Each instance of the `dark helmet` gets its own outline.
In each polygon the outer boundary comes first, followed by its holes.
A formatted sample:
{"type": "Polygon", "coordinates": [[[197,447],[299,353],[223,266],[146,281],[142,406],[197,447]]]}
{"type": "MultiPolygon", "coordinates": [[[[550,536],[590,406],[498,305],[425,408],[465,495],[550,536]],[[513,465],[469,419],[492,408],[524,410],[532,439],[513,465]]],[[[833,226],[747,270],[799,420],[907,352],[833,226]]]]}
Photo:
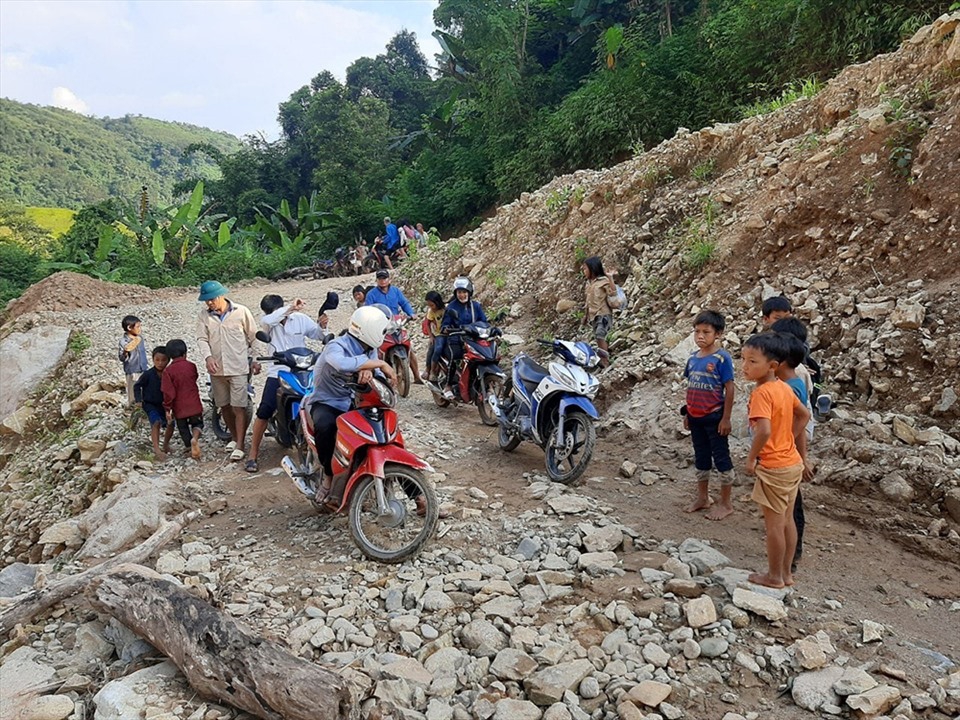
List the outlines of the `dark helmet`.
{"type": "Polygon", "coordinates": [[[325,300],[318,311],[318,315],[322,315],[329,310],[335,310],[339,305],[339,295],[333,291],[328,291],[325,300]]]}
{"type": "Polygon", "coordinates": [[[284,302],[280,295],[272,294],[267,294],[261,299],[260,306],[261,310],[266,314],[271,314],[283,306],[284,302]]]}

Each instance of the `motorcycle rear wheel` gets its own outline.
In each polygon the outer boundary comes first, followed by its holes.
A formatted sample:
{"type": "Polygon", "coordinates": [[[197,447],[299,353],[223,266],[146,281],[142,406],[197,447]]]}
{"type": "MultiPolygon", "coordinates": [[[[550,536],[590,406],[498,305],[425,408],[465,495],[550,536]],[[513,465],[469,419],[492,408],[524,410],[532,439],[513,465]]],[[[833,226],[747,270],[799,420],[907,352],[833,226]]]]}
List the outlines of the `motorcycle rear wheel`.
{"type": "Polygon", "coordinates": [[[553,447],[553,428],[546,449],[546,467],[549,477],[556,482],[569,485],[574,483],[584,472],[591,459],[596,440],[596,429],[592,420],[583,412],[574,409],[564,419],[564,450],[553,447]]]}
{"type": "MultiPolygon", "coordinates": [[[[232,435],[223,418],[221,410],[211,398],[210,424],[217,439],[223,442],[230,442],[232,439],[232,435]]],[[[252,404],[249,400],[245,410],[247,423],[246,424],[248,429],[250,428],[253,415],[253,408],[252,404]]]]}
{"type": "Polygon", "coordinates": [[[397,376],[397,391],[400,396],[405,398],[409,395],[411,383],[411,372],[408,358],[399,357],[399,355],[393,354],[391,358],[391,364],[397,376]]]}
{"type": "Polygon", "coordinates": [[[389,511],[387,515],[381,516],[378,506],[375,479],[371,476],[364,477],[353,490],[349,501],[348,518],[352,538],[363,554],[369,558],[384,563],[398,563],[417,554],[436,531],[439,518],[439,504],[434,487],[420,471],[401,465],[390,463],[384,467],[384,491],[389,511]],[[415,498],[422,494],[426,499],[426,511],[424,516],[418,515],[415,498]]]}
{"type": "Polygon", "coordinates": [[[480,393],[477,399],[477,405],[480,418],[483,424],[492,427],[499,425],[498,419],[492,407],[489,403],[489,397],[492,394],[498,398],[502,395],[504,383],[503,379],[494,375],[489,375],[480,379],[480,393]]]}
{"type": "MultiPolygon", "coordinates": [[[[521,443],[522,439],[519,435],[511,432],[503,422],[499,423],[498,438],[498,442],[500,449],[506,452],[511,452],[517,448],[521,443]]],[[[508,377],[502,388],[499,398],[502,407],[507,401],[511,399],[512,391],[512,379],[508,377]]]]}

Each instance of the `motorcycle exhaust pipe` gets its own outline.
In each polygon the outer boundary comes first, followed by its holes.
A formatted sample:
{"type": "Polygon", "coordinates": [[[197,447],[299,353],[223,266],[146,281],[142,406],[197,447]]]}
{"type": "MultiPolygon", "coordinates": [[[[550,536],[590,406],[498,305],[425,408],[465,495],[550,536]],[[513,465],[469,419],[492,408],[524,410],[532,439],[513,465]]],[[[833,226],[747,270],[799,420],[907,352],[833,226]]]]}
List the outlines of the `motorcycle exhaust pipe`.
{"type": "Polygon", "coordinates": [[[316,493],[306,483],[303,478],[303,474],[294,462],[289,456],[284,456],[281,462],[281,466],[284,471],[293,482],[299,491],[307,497],[312,499],[316,493]]]}
{"type": "Polygon", "coordinates": [[[488,403],[493,411],[495,416],[499,419],[501,416],[501,411],[498,398],[495,394],[491,393],[488,397],[488,403]]]}

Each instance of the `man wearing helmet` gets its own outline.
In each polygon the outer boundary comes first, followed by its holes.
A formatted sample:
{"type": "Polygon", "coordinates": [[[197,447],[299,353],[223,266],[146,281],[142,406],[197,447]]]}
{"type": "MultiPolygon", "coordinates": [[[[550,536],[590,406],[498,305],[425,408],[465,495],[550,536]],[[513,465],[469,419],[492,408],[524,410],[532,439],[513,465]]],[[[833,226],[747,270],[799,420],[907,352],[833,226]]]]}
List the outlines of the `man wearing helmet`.
{"type": "Polygon", "coordinates": [[[320,486],[324,489],[329,489],[332,477],[332,460],[336,439],[336,418],[350,409],[353,394],[347,383],[354,382],[354,374],[358,383],[367,383],[372,379],[374,371],[380,371],[386,376],[392,385],[396,385],[396,375],[389,364],[378,358],[377,350],[383,342],[389,320],[379,309],[372,307],[361,307],[354,311],[346,333],[326,345],[314,368],[313,390],[303,402],[310,410],[314,425],[314,431],[318,457],[323,468],[324,476],[320,486]]]}
{"type": "MultiPolygon", "coordinates": [[[[479,322],[487,323],[487,319],[479,302],[472,299],[473,293],[473,286],[468,277],[457,277],[453,284],[453,296],[447,305],[441,324],[441,333],[445,333],[479,322]]],[[[450,361],[447,380],[444,390],[444,395],[449,401],[455,397],[452,388],[456,375],[456,362],[462,358],[464,353],[462,344],[457,336],[449,337],[446,347],[446,352],[450,361]]]]}
{"type": "MultiPolygon", "coordinates": [[[[321,340],[325,333],[326,309],[335,309],[339,303],[339,296],[330,291],[318,315],[317,323],[302,312],[305,303],[299,298],[286,305],[280,295],[268,294],[261,299],[260,307],[265,314],[260,321],[260,327],[270,338],[268,350],[271,354],[306,345],[305,338],[321,340]]],[[[258,472],[258,460],[259,449],[269,420],[276,411],[281,365],[274,363],[269,366],[264,388],[253,425],[250,452],[244,468],[248,473],[258,472]]]]}

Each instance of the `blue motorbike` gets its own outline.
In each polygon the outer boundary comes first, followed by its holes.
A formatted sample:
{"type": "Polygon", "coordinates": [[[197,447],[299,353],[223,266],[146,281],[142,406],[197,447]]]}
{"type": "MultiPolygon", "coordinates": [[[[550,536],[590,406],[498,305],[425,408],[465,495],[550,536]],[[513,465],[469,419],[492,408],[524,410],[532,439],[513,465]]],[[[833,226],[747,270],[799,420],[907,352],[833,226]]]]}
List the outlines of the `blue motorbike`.
{"type": "Polygon", "coordinates": [[[587,343],[555,340],[538,342],[551,348],[556,359],[546,369],[523,352],[513,360],[512,372],[500,397],[492,396],[489,400],[499,423],[499,447],[506,452],[515,450],[524,439],[533,442],[544,449],[547,473],[553,481],[570,485],[582,475],[590,461],[596,441],[595,421],[599,416],[592,402],[599,388],[599,381],[590,373],[599,366],[600,358],[587,343]]]}
{"type": "MultiPolygon", "coordinates": [[[[272,417],[268,419],[267,434],[273,436],[283,448],[295,448],[303,465],[309,462],[307,442],[303,435],[300,419],[300,410],[304,397],[312,390],[313,374],[313,367],[320,354],[305,347],[297,347],[256,359],[262,362],[271,362],[284,367],[278,374],[279,387],[277,391],[277,401],[276,410],[272,417]]],[[[260,330],[256,335],[261,341],[268,342],[270,338],[260,330]]]]}

